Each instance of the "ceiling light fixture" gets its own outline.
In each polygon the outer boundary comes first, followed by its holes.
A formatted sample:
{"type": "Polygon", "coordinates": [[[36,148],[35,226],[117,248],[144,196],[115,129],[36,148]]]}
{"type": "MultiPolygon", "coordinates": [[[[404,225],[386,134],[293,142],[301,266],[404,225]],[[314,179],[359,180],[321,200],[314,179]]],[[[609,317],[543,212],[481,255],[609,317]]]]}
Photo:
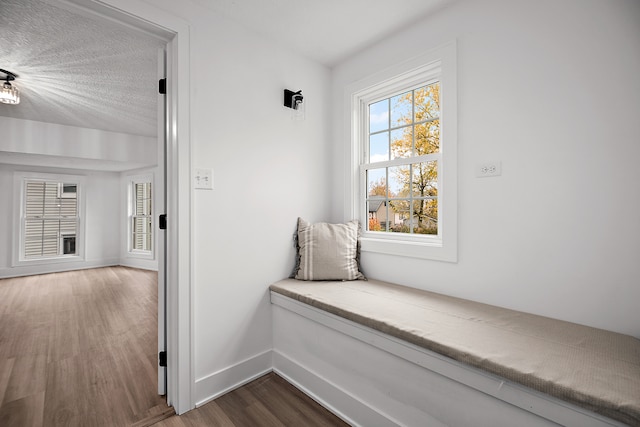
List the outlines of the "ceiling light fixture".
{"type": "Polygon", "coordinates": [[[0,69],[0,73],[6,74],[5,80],[6,80],[0,89],[0,102],[7,104],[19,104],[20,100],[19,91],[16,87],[11,85],[10,81],[14,81],[18,76],[15,74],[6,70],[0,69]]]}

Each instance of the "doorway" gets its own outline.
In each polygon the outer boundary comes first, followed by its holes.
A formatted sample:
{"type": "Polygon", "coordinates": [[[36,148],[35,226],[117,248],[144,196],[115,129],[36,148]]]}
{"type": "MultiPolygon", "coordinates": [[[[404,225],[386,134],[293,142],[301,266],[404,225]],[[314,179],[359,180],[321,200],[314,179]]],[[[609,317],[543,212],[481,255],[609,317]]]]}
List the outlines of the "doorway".
{"type": "Polygon", "coordinates": [[[166,390],[167,402],[175,408],[176,413],[181,414],[195,407],[193,400],[194,375],[193,368],[192,310],[191,255],[191,202],[192,198],[190,165],[191,161],[190,136],[190,89],[189,24],[175,15],[138,0],[97,0],[88,5],[81,0],[68,0],[93,13],[97,13],[108,19],[114,19],[131,26],[163,36],[167,40],[166,51],[166,145],[165,158],[166,228],[165,232],[166,246],[165,282],[166,286],[166,329],[167,386],[166,390]]]}
{"type": "Polygon", "coordinates": [[[173,405],[180,414],[194,407],[191,396],[194,383],[192,369],[191,297],[190,238],[191,229],[190,222],[191,214],[189,112],[189,25],[179,18],[143,1],[135,0],[43,0],[57,6],[72,8],[105,20],[117,21],[127,26],[159,35],[166,41],[167,59],[167,97],[166,120],[167,137],[166,150],[166,199],[167,229],[165,233],[167,242],[165,278],[166,288],[166,315],[167,385],[166,393],[169,404],[173,405]]]}

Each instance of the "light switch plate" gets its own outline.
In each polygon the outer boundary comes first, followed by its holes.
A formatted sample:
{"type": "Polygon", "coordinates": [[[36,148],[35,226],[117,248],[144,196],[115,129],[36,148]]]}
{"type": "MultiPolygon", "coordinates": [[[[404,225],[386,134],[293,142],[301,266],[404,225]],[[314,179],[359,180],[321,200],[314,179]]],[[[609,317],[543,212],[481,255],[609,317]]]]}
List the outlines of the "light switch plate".
{"type": "Polygon", "coordinates": [[[195,189],[204,189],[213,190],[213,169],[195,169],[194,186],[195,189]]]}

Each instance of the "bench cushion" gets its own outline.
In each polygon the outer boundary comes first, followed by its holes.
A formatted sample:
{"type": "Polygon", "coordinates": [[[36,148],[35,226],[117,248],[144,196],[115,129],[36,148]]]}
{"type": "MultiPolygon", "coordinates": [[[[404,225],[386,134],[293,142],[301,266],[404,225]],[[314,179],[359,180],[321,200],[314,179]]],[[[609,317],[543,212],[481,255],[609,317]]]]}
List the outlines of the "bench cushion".
{"type": "Polygon", "coordinates": [[[292,279],[286,279],[270,286],[272,291],[411,343],[556,397],[630,425],[640,425],[640,340],[630,336],[576,324],[375,280],[352,282],[305,282],[292,279]]]}

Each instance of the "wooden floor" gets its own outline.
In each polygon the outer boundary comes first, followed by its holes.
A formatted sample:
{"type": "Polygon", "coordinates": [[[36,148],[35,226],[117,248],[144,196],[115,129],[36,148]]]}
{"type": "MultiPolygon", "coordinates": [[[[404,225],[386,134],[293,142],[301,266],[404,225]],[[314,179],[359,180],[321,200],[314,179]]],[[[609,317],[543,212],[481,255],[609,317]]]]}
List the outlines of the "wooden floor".
{"type": "Polygon", "coordinates": [[[310,398],[274,373],[270,373],[238,389],[181,416],[174,416],[154,424],[154,427],[200,427],[209,426],[232,427],[274,427],[303,426],[307,427],[334,426],[344,426],[348,425],[315,402],[310,398]]]}
{"type": "Polygon", "coordinates": [[[157,395],[157,273],[121,267],[104,268],[0,280],[0,426],[127,426],[167,409],[163,397],[157,395]]]}
{"type": "Polygon", "coordinates": [[[0,280],[0,427],[105,426],[189,426],[345,426],[343,422],[277,375],[269,374],[182,416],[175,416],[162,397],[157,395],[157,273],[121,267],[102,268],[0,280]]]}

